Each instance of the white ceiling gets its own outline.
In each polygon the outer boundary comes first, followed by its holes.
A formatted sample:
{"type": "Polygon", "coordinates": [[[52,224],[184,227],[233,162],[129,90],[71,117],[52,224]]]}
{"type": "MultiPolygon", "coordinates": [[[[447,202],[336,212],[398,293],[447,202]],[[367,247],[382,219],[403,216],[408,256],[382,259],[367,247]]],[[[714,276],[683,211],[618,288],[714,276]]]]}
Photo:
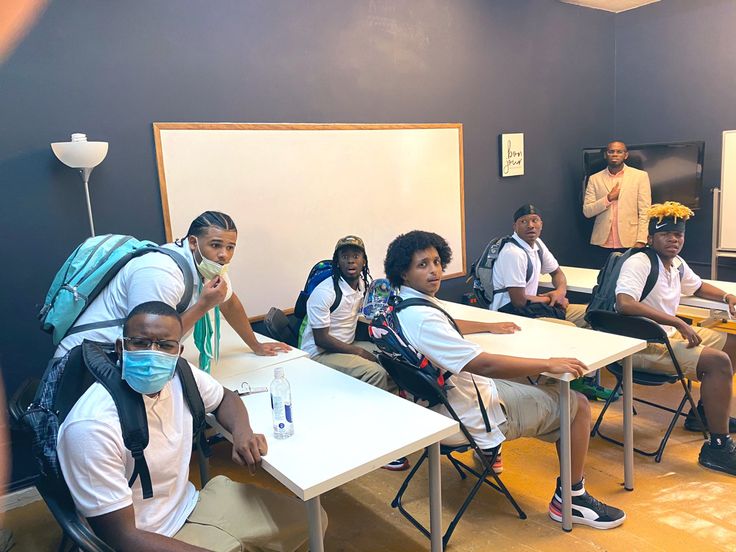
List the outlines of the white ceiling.
{"type": "Polygon", "coordinates": [[[636,8],[659,1],[660,0],[560,0],[561,2],[571,4],[597,9],[618,13],[636,8]]]}

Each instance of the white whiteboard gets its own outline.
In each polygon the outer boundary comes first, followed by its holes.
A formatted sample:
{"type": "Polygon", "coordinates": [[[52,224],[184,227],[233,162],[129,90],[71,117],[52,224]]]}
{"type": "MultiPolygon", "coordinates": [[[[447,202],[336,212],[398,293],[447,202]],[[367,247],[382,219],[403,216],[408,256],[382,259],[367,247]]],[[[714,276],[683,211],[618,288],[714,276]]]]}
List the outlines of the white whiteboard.
{"type": "Polygon", "coordinates": [[[722,164],[722,170],[720,188],[720,214],[719,241],[718,248],[724,250],[736,250],[736,130],[723,131],[722,164]]]}
{"type": "Polygon", "coordinates": [[[433,231],[446,238],[453,251],[453,259],[447,269],[446,278],[466,275],[464,226],[462,124],[392,125],[331,125],[155,123],[154,128],[164,218],[168,240],[185,235],[191,221],[205,210],[219,210],[232,216],[238,229],[238,244],[229,275],[250,317],[261,318],[271,306],[291,309],[313,263],[332,256],[335,242],[342,236],[354,234],[364,238],[372,276],[383,277],[383,262],[388,244],[399,234],[416,229],[433,231]]]}

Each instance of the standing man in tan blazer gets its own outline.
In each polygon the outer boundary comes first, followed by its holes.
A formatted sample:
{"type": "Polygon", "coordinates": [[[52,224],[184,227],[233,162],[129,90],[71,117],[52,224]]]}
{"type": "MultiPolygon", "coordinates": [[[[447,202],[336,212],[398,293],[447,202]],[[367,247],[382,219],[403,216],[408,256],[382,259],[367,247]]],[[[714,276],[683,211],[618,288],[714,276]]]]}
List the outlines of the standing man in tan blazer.
{"type": "Polygon", "coordinates": [[[648,210],[651,204],[651,193],[649,177],[646,172],[626,165],[625,161],[629,155],[626,145],[618,140],[608,144],[605,156],[608,164],[607,168],[591,176],[586,189],[583,208],[583,212],[586,218],[596,217],[591,238],[591,244],[612,250],[634,247],[642,247],[646,244],[648,231],[648,210]]]}

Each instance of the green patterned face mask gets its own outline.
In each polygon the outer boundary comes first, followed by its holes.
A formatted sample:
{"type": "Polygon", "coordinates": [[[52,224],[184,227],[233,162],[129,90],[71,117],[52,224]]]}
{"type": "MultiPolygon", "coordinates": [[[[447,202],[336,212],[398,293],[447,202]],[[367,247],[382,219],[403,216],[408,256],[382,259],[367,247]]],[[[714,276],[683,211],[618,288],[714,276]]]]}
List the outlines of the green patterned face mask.
{"type": "MultiPolygon", "coordinates": [[[[194,343],[199,352],[199,368],[210,374],[212,359],[216,362],[219,360],[220,325],[220,309],[217,305],[213,310],[214,325],[212,322],[209,311],[195,323],[194,330],[194,343]]],[[[200,281],[200,292],[202,285],[200,281]]]]}

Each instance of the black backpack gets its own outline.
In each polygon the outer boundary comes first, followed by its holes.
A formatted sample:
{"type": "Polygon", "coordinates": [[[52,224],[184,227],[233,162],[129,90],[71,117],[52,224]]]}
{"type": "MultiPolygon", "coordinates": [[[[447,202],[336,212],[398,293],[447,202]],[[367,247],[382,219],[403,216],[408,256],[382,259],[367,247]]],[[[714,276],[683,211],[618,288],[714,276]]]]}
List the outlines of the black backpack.
{"type": "MultiPolygon", "coordinates": [[[[443,313],[457,332],[462,335],[454,319],[440,307],[431,301],[421,298],[412,298],[404,300],[395,295],[390,297],[388,307],[378,312],[373,318],[368,328],[369,335],[373,343],[377,345],[381,352],[394,359],[408,364],[414,368],[428,374],[434,379],[445,394],[452,386],[448,381],[453,374],[447,371],[444,372],[433,365],[428,358],[414,348],[405,337],[398,319],[397,313],[406,308],[414,306],[427,306],[438,310],[443,313]]],[[[487,433],[491,431],[490,421],[477,386],[473,377],[473,382],[476,390],[478,403],[487,433]]],[[[429,407],[436,406],[440,402],[426,397],[415,397],[415,400],[426,400],[429,407]]]]}
{"type": "MultiPolygon", "coordinates": [[[[599,272],[597,279],[597,283],[592,290],[591,299],[586,309],[586,321],[588,312],[595,310],[615,311],[616,299],[615,290],[622,266],[627,259],[636,254],[646,254],[649,258],[651,267],[643,288],[640,301],[644,300],[651,292],[656,284],[659,274],[659,267],[658,256],[655,250],[648,246],[643,248],[632,248],[624,252],[612,252],[599,272]]],[[[679,264],[678,269],[681,279],[684,273],[684,264],[679,264]]]]}
{"type": "MultiPolygon", "coordinates": [[[[509,288],[493,289],[493,269],[500,253],[504,246],[509,243],[523,249],[519,242],[511,236],[504,236],[492,239],[486,246],[477,260],[472,264],[469,279],[472,279],[474,292],[479,302],[486,308],[490,306],[493,300],[494,295],[501,293],[507,292],[509,288]]],[[[533,275],[533,266],[531,257],[527,254],[528,259],[526,273],[526,281],[529,282],[533,275]]],[[[537,251],[541,265],[542,259],[542,250],[540,246],[537,251]]]]}
{"type": "MultiPolygon", "coordinates": [[[[32,436],[33,454],[37,461],[41,475],[50,486],[66,488],[57,453],[58,430],[60,426],[81,396],[95,382],[102,384],[112,397],[116,405],[126,448],[131,451],[135,464],[133,473],[128,483],[130,487],[140,476],[143,498],[147,499],[153,496],[150,474],[144,455],[149,438],[146,413],[142,395],[131,389],[121,376],[121,368],[117,365],[113,344],[86,341],[70,350],[64,357],[51,360],[41,380],[33,401],[23,415],[23,423],[32,436]]],[[[205,412],[204,405],[189,364],[185,359],[180,358],[176,370],[181,380],[184,396],[193,418],[193,434],[196,442],[207,455],[208,448],[204,434],[205,425],[205,412]]]]}

